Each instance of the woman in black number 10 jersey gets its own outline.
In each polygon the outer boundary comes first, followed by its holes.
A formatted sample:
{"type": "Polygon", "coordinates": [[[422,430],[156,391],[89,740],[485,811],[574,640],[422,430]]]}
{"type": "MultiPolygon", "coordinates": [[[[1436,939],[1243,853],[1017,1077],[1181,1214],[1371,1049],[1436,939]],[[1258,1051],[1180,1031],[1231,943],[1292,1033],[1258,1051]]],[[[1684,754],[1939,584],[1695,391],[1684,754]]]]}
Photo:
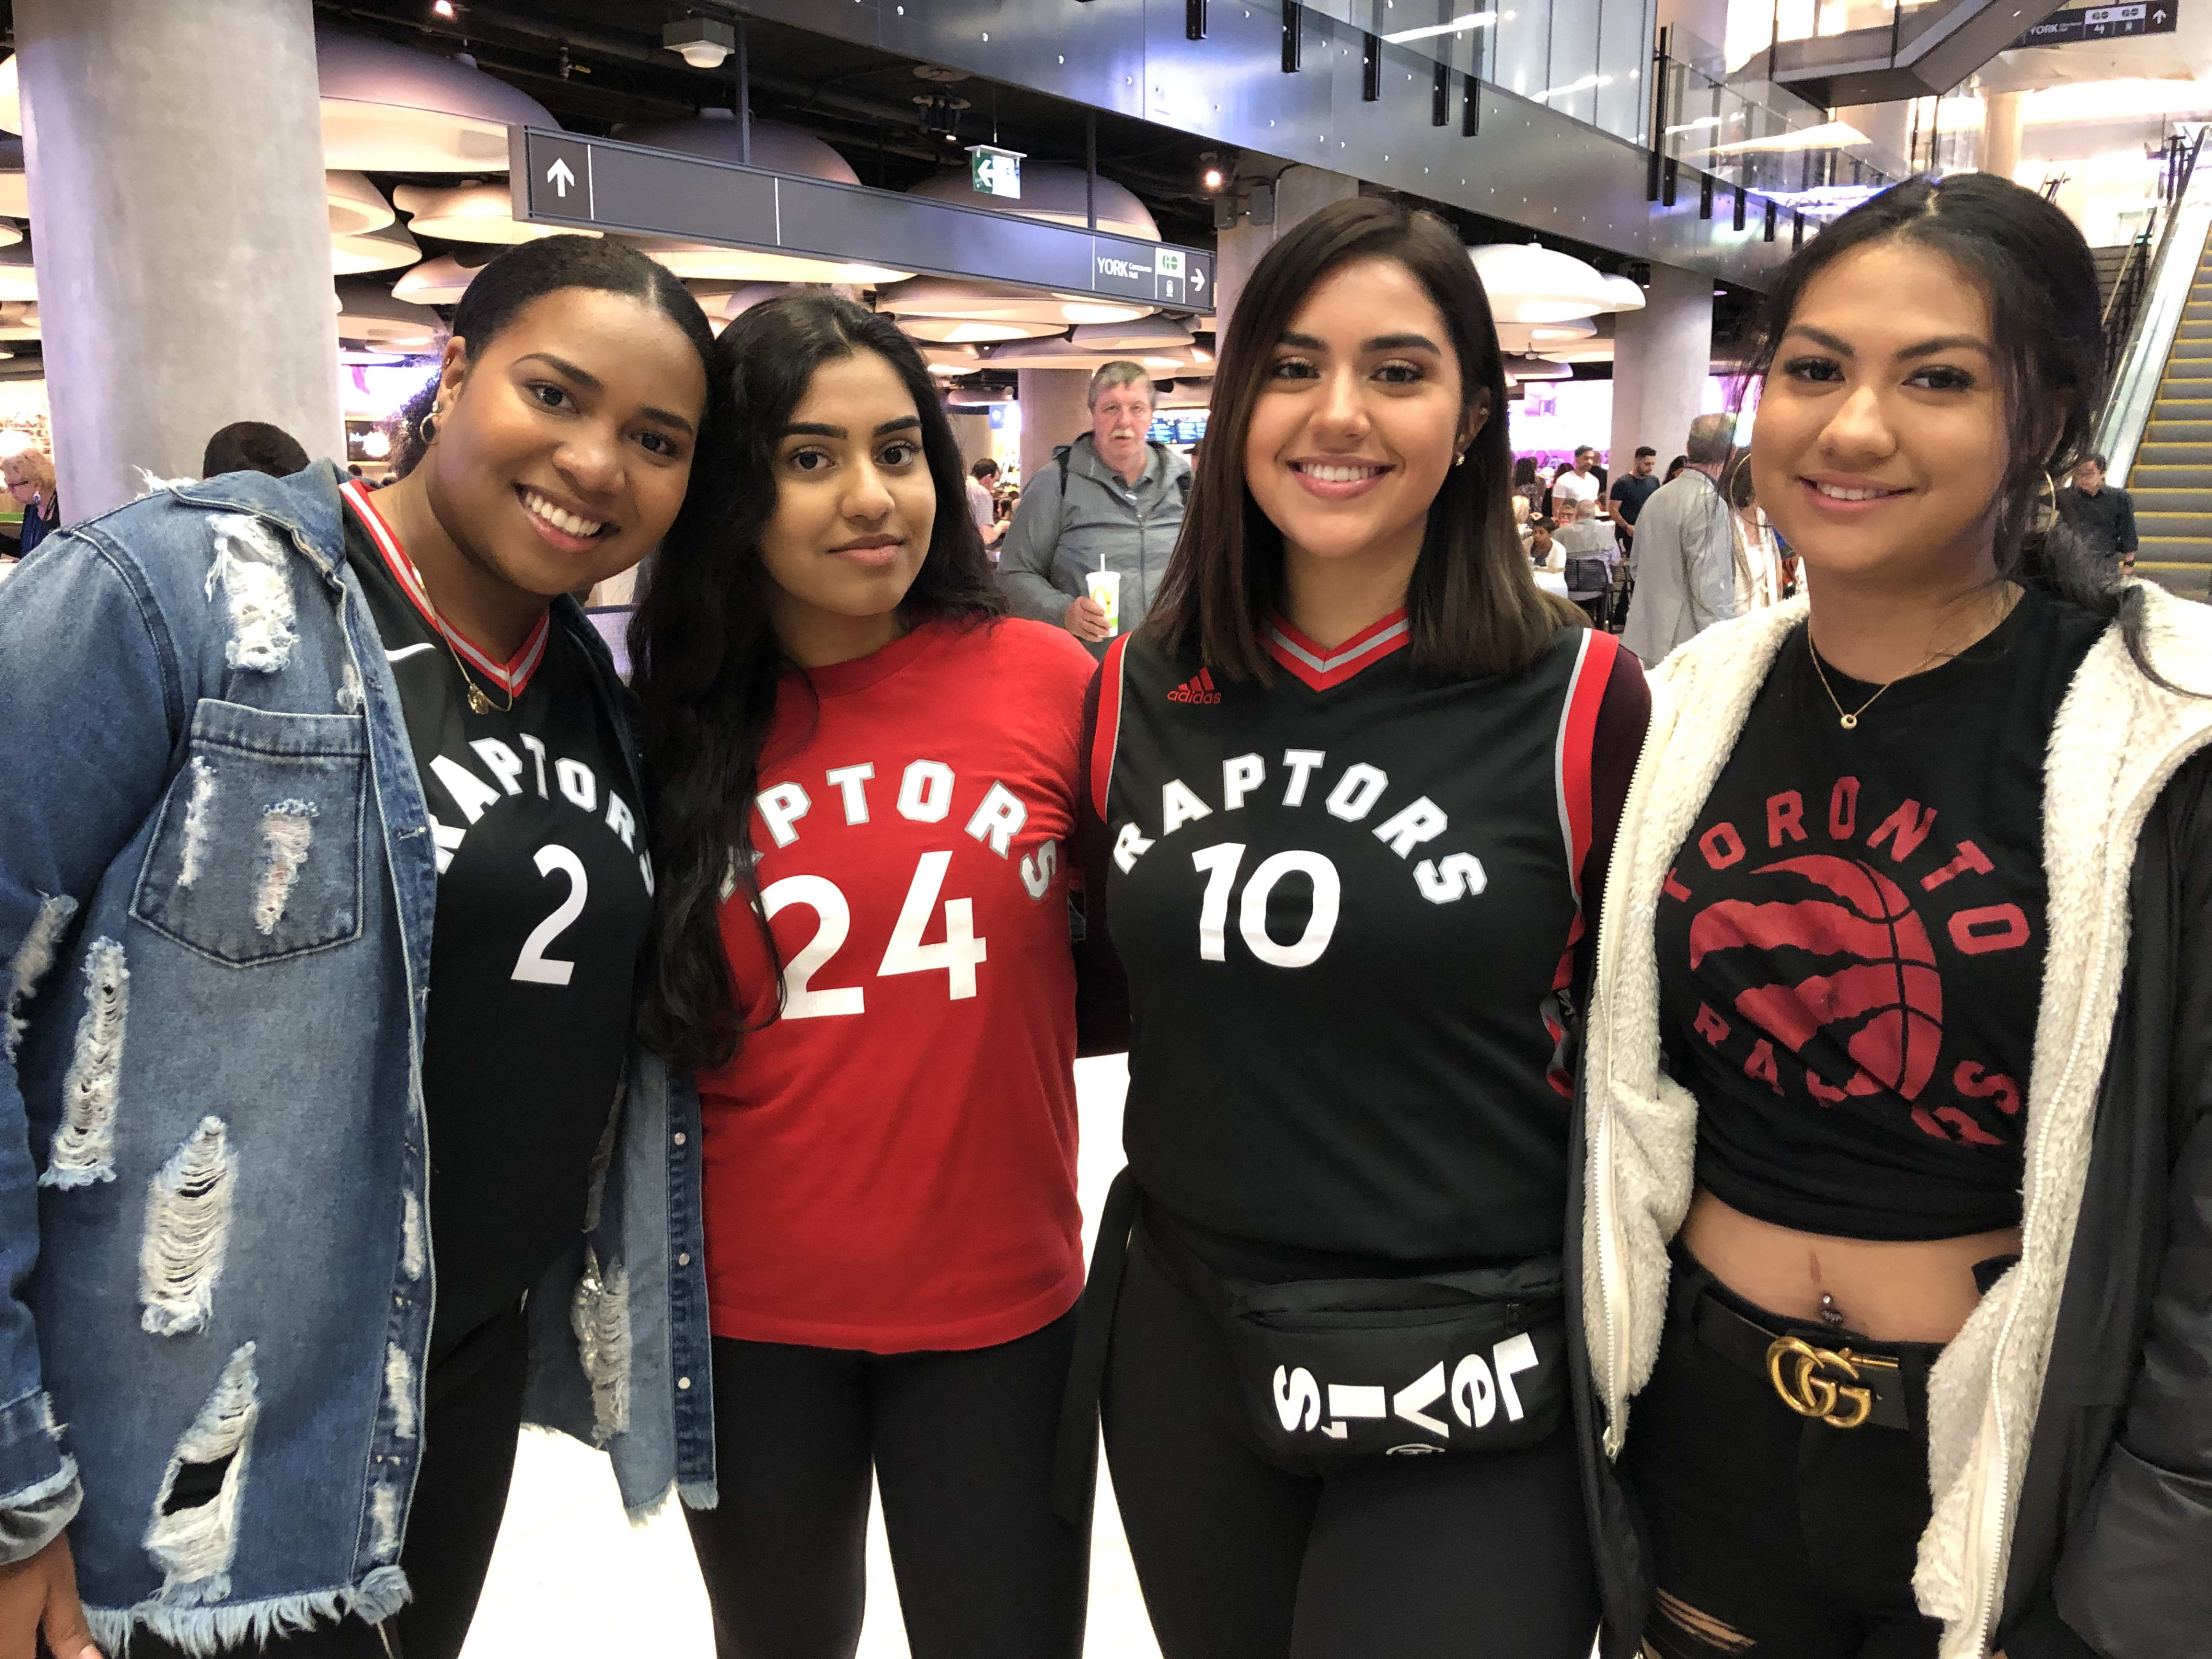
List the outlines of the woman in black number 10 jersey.
{"type": "Polygon", "coordinates": [[[1167,1659],[1443,1656],[1582,1659],[1599,1618],[1567,1413],[1560,1282],[1571,1087],[1566,1047],[1609,841],[1649,709],[1636,660],[1534,586],[1511,525],[1504,383],[1487,303],[1463,249],[1438,221],[1375,199],[1334,205],[1286,235],[1255,270],[1224,344],[1214,417],[1174,566],[1146,629],[1108,654],[1091,717],[1091,796],[1110,932],[1128,978],[1132,1019],[1126,1175],[1103,1224],[1081,1358],[1103,1369],[1103,1415],[1116,1492],[1152,1617],[1167,1659]]]}

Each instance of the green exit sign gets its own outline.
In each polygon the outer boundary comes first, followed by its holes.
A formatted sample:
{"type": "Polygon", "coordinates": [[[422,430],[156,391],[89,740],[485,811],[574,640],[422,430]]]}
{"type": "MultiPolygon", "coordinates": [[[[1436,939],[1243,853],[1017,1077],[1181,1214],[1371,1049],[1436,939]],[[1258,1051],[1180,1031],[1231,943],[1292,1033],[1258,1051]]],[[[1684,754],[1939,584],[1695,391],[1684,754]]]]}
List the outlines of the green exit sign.
{"type": "Polygon", "coordinates": [[[1024,154],[986,145],[975,145],[969,148],[971,161],[971,187],[976,193],[1017,200],[1021,198],[1020,165],[1024,154]]]}

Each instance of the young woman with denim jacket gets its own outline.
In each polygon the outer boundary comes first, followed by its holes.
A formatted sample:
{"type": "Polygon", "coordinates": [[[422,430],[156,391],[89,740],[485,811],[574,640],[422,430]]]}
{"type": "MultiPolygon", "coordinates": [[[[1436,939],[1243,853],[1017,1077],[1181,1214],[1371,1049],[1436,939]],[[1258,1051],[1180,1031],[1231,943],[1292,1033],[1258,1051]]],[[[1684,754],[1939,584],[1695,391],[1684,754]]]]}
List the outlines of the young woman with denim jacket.
{"type": "Polygon", "coordinates": [[[1607,1658],[1803,1659],[2135,1659],[2204,1650],[2212,1620],[2212,614],[2137,583],[2112,583],[2048,520],[2049,479],[2085,452],[2102,392],[2100,301],[2089,251],[2057,208],[2001,179],[1972,174],[1902,184],[1840,218],[1793,259],[1770,295],[1754,468],[1759,501],[1814,575],[1809,595],[1710,629],[1656,671],[1650,738],[1620,822],[1582,1073],[1589,1159],[1581,1278],[1593,1419],[1585,1456],[1607,1601],[1607,1658]]]}
{"type": "Polygon", "coordinates": [[[562,236],[502,254],[465,296],[404,480],[371,500],[327,465],[281,481],[244,473],[167,489],[52,538],[0,593],[0,925],[6,1023],[0,1081],[0,1646],[27,1654],[36,1630],[59,1659],[147,1652],[453,1655],[466,1631],[499,1523],[518,1426],[526,1415],[610,1445],[627,1502],[712,1501],[693,1099],[629,1043],[631,977],[651,906],[635,756],[610,658],[568,593],[635,565],[676,519],[708,405],[708,329],[685,290],[630,249],[562,236]]]}

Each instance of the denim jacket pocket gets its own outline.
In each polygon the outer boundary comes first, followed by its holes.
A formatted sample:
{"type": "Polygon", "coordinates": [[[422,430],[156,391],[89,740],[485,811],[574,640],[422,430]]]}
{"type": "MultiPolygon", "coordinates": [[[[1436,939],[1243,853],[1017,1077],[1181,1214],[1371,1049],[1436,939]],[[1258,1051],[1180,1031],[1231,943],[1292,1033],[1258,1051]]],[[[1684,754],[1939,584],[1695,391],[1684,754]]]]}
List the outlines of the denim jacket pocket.
{"type": "Polygon", "coordinates": [[[202,954],[234,967],[258,966],[353,940],[362,929],[362,846],[368,792],[368,735],[362,717],[273,712],[206,698],[195,709],[185,763],[170,783],[140,873],[131,909],[137,920],[202,954]]]}

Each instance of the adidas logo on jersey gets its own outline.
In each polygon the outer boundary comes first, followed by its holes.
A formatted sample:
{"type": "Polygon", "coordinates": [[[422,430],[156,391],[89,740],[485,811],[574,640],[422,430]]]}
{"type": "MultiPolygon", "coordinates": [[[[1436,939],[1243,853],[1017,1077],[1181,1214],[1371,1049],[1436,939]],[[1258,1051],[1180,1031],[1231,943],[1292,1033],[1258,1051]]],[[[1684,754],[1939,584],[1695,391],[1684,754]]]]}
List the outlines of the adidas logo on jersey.
{"type": "Polygon", "coordinates": [[[1209,670],[1202,667],[1198,675],[1168,693],[1168,702],[1199,704],[1219,704],[1223,699],[1212,679],[1209,670]]]}

